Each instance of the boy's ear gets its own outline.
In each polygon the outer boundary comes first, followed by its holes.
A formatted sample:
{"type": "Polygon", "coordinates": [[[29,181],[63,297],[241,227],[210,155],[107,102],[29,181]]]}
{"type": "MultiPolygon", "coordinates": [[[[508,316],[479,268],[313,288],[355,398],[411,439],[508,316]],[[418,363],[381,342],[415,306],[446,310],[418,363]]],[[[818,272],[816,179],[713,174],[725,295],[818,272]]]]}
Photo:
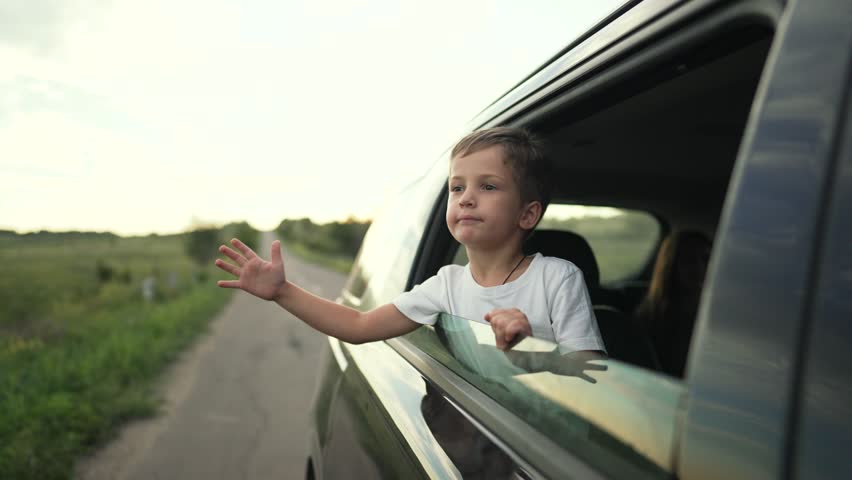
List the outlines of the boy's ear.
{"type": "Polygon", "coordinates": [[[522,229],[529,230],[533,229],[538,222],[542,214],[542,204],[538,201],[533,201],[525,206],[520,218],[519,225],[522,229]]]}

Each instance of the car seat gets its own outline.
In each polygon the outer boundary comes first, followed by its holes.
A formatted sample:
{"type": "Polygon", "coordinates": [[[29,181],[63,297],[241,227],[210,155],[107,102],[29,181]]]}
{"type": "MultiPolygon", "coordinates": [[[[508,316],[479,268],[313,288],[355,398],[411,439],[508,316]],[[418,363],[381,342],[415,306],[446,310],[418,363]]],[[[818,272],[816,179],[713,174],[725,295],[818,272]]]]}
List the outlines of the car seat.
{"type": "Polygon", "coordinates": [[[586,239],[574,232],[557,230],[536,230],[524,243],[524,254],[532,254],[538,252],[543,255],[561,258],[573,262],[583,273],[585,282],[591,298],[598,326],[609,356],[616,359],[659,371],[660,365],[652,343],[646,332],[633,323],[630,317],[614,306],[601,304],[597,301],[600,296],[599,271],[595,256],[586,239]]]}
{"type": "Polygon", "coordinates": [[[599,288],[599,268],[593,252],[588,242],[580,235],[570,231],[554,230],[535,230],[533,234],[528,237],[524,244],[524,253],[528,255],[538,252],[545,256],[557,257],[570,261],[580,269],[583,274],[586,285],[594,304],[599,288]]]}

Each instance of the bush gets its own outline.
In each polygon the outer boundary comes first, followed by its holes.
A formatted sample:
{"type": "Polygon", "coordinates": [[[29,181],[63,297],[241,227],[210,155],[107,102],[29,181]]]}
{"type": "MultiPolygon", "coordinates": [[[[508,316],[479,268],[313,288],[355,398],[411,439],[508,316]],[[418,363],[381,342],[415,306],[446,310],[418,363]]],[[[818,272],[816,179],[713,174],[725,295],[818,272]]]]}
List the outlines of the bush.
{"type": "Polygon", "coordinates": [[[199,265],[208,265],[217,255],[217,249],[220,243],[220,229],[213,227],[201,227],[187,233],[186,238],[186,253],[199,265]]]}
{"type": "Polygon", "coordinates": [[[361,222],[351,218],[343,222],[331,222],[324,224],[315,224],[308,218],[282,221],[278,228],[279,235],[287,241],[301,244],[313,251],[329,255],[343,257],[352,259],[356,256],[370,223],[369,221],[361,222]]]}
{"type": "Polygon", "coordinates": [[[115,274],[114,270],[111,266],[107,265],[104,261],[100,259],[96,261],[96,275],[99,283],[103,284],[111,281],[115,274]]]}
{"type": "Polygon", "coordinates": [[[232,238],[237,238],[251,248],[256,250],[258,246],[260,237],[259,231],[246,222],[227,224],[223,229],[223,243],[228,241],[232,238]]]}

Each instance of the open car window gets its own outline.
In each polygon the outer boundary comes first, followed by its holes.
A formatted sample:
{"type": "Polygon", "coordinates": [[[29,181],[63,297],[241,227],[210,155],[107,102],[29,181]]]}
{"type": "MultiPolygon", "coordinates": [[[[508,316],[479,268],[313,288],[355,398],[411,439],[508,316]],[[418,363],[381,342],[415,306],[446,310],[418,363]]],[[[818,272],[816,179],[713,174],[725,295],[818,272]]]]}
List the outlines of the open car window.
{"type": "Polygon", "coordinates": [[[685,391],[681,382],[632,365],[610,359],[584,361],[560,354],[556,344],[528,336],[507,352],[497,350],[491,326],[443,313],[435,326],[424,326],[404,337],[418,348],[566,450],[601,471],[616,478],[668,478],[671,472],[673,439],[680,403],[685,391]]]}

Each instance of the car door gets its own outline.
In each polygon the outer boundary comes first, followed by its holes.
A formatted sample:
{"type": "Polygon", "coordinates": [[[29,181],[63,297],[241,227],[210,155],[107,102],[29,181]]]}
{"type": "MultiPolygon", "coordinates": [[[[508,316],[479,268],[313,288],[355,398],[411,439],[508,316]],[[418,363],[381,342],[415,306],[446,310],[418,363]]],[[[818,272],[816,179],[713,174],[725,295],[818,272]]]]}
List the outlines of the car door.
{"type": "MultiPolygon", "coordinates": [[[[672,465],[662,465],[665,474],[686,478],[778,478],[789,474],[792,460],[791,416],[796,412],[796,392],[805,321],[808,313],[827,188],[833,172],[834,150],[845,107],[849,82],[850,25],[848,4],[826,1],[813,4],[789,2],[783,15],[753,109],[723,213],[684,387],[680,403],[669,404],[687,415],[684,422],[674,421],[670,438],[672,465]]],[[[479,413],[482,424],[504,440],[521,457],[533,459],[548,472],[570,474],[544,456],[524,449],[522,440],[513,434],[529,424],[519,412],[497,409],[507,406],[493,398],[497,406],[459,387],[454,400],[477,412],[477,405],[488,403],[489,408],[479,413]],[[491,408],[511,420],[507,423],[486,413],[491,408]]],[[[606,473],[613,465],[594,455],[580,453],[577,441],[568,446],[556,442],[554,449],[543,449],[606,473]]],[[[440,372],[434,354],[419,358],[427,367],[440,372]]],[[[636,375],[646,383],[658,382],[656,377],[645,372],[636,375]]],[[[614,442],[637,450],[625,437],[614,438],[614,442]]],[[[412,363],[425,347],[410,347],[412,363]]],[[[538,443],[552,446],[546,439],[535,437],[538,443]]],[[[585,417],[598,425],[605,420],[585,417]]]]}
{"type": "Polygon", "coordinates": [[[490,327],[474,320],[442,314],[435,326],[425,326],[406,336],[388,342],[442,391],[446,393],[451,402],[474,421],[484,434],[491,437],[518,466],[518,471],[535,478],[602,478],[663,479],[672,477],[674,434],[685,389],[676,379],[615,360],[578,361],[560,353],[558,345],[530,337],[524,339],[509,352],[498,351],[490,327]]]}
{"type": "MultiPolygon", "coordinates": [[[[314,459],[317,478],[409,478],[442,472],[428,438],[405,434],[411,423],[419,417],[420,401],[424,387],[419,375],[382,341],[355,346],[329,337],[329,371],[325,372],[315,406],[322,411],[314,417],[318,423],[320,459],[314,459]],[[437,472],[428,466],[439,465],[437,472]]],[[[424,217],[431,205],[422,205],[422,198],[430,188],[429,178],[421,176],[402,189],[373,223],[365,238],[349,280],[338,301],[350,307],[366,311],[386,302],[403,289],[423,230],[424,217]]]]}
{"type": "MultiPolygon", "coordinates": [[[[327,453],[346,451],[351,443],[370,467],[349,473],[399,475],[405,468],[381,470],[381,464],[409,465],[422,475],[463,471],[453,466],[452,455],[429,457],[429,452],[444,451],[439,434],[417,448],[417,432],[428,433],[413,404],[388,409],[387,405],[407,402],[399,387],[381,386],[389,371],[398,372],[424,400],[436,391],[515,462],[524,476],[611,478],[779,478],[788,471],[791,445],[789,420],[795,411],[796,360],[801,354],[802,336],[827,185],[831,176],[832,148],[846,96],[849,48],[848,8],[841,2],[822,0],[814,10],[790,1],[779,26],[726,201],[685,382],[617,361],[602,363],[608,369],[589,374],[597,383],[570,385],[575,379],[550,378],[553,372],[543,371],[497,375],[479,375],[453,351],[453,338],[469,336],[460,320],[420,329],[408,337],[370,346],[336,345],[340,367],[352,380],[340,383],[352,389],[366,386],[373,392],[347,407],[335,404],[332,416],[349,417],[351,423],[333,421],[324,445],[327,453]],[[387,429],[373,436],[343,435],[354,423],[387,429]],[[397,453],[366,446],[372,441],[376,445],[389,438],[397,453]],[[440,466],[428,471],[420,466],[431,457],[440,466]],[[365,414],[372,401],[380,415],[365,414]],[[413,417],[419,427],[409,428],[413,417]]],[[[450,261],[439,208],[396,216],[396,222],[418,219],[414,229],[400,228],[403,237],[371,241],[384,267],[352,275],[347,303],[362,309],[391,300],[395,294],[433,274],[437,265],[450,261]],[[422,247],[401,241],[411,235],[422,247]],[[405,244],[405,255],[396,246],[405,244]]],[[[539,92],[512,99],[512,107],[482,120],[478,126],[518,117],[561,86],[549,77],[539,92]]],[[[429,181],[421,196],[408,196],[412,205],[441,205],[440,183],[429,181]]],[[[478,345],[488,346],[483,326],[471,324],[478,345]]],[[[714,2],[690,2],[696,9],[714,2]]],[[[335,398],[358,396],[352,391],[335,398]]]]}

